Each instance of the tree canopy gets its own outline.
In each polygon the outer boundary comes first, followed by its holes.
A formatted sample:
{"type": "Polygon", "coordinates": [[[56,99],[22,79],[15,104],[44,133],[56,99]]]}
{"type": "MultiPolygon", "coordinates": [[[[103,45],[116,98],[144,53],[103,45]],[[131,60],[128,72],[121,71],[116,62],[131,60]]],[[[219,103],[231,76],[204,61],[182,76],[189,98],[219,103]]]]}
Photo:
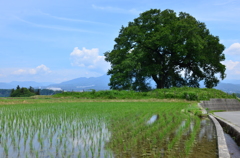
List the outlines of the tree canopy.
{"type": "Polygon", "coordinates": [[[222,51],[226,48],[219,41],[219,37],[211,34],[204,23],[197,20],[192,16],[187,13],[181,12],[177,15],[173,10],[166,10],[162,11],[157,9],[152,9],[140,14],[139,17],[128,23],[127,27],[122,27],[117,38],[115,38],[116,45],[115,43],[113,50],[109,51],[105,53],[105,60],[111,63],[111,67],[108,71],[108,75],[111,75],[109,86],[113,89],[129,89],[143,91],[150,89],[148,82],[149,79],[153,79],[156,83],[156,88],[164,88],[185,86],[194,87],[199,87],[199,82],[203,80],[206,87],[211,88],[215,86],[219,83],[219,79],[223,79],[226,77],[225,70],[226,70],[225,65],[220,63],[226,59],[222,51]]]}
{"type": "Polygon", "coordinates": [[[17,90],[12,89],[10,95],[10,97],[28,97],[36,95],[40,95],[41,94],[37,92],[40,90],[35,91],[33,87],[32,88],[31,85],[29,89],[25,88],[24,87],[20,88],[19,84],[16,89],[17,90]]]}

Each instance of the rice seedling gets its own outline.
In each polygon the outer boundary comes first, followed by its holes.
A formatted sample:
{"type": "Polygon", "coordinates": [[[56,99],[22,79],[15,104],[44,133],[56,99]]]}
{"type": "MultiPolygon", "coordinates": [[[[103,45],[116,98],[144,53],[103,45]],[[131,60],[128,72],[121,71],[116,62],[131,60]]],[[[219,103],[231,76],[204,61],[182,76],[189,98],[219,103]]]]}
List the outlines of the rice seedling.
{"type": "Polygon", "coordinates": [[[103,158],[124,157],[126,156],[137,157],[144,155],[155,157],[160,157],[161,155],[168,156],[168,152],[180,152],[174,147],[179,144],[184,144],[185,148],[180,148],[186,157],[193,146],[198,128],[193,129],[189,139],[182,140],[183,135],[189,128],[191,120],[196,121],[195,126],[198,127],[200,119],[186,112],[181,112],[182,109],[189,108],[189,103],[153,102],[103,102],[53,103],[49,103],[22,104],[10,105],[4,105],[0,106],[0,126],[1,130],[0,137],[0,147],[4,150],[0,150],[3,157],[12,157],[16,156],[23,157],[95,157],[103,158]],[[154,115],[159,115],[158,119],[151,124],[147,124],[148,120],[154,115]]]}

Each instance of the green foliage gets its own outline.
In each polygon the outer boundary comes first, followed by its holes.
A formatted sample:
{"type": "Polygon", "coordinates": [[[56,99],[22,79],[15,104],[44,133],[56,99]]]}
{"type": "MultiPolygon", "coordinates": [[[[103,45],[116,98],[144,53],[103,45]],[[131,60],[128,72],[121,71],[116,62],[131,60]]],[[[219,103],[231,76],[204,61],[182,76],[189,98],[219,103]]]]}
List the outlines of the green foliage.
{"type": "Polygon", "coordinates": [[[33,87],[30,86],[29,89],[30,92],[34,93],[35,92],[33,87]]]}
{"type": "MultiPolygon", "coordinates": [[[[52,95],[60,93],[64,92],[62,91],[55,91],[48,89],[40,89],[42,90],[38,89],[34,89],[31,87],[27,89],[32,93],[35,93],[37,95],[52,95]]],[[[10,95],[16,90],[12,89],[0,89],[0,97],[10,97],[10,95]]]]}
{"type": "Polygon", "coordinates": [[[21,88],[19,89],[13,90],[11,94],[10,93],[10,97],[28,97],[33,96],[36,94],[34,93],[29,91],[29,89],[25,88],[21,88]]]}
{"type": "MultiPolygon", "coordinates": [[[[28,89],[23,87],[21,89],[20,86],[17,86],[16,90],[12,89],[10,95],[8,96],[13,97],[28,97],[36,95],[52,95],[64,92],[62,91],[55,91],[47,89],[41,89],[43,90],[38,89],[34,89],[34,88],[30,86],[28,89]]],[[[7,95],[6,97],[8,97],[7,95]]]]}
{"type": "Polygon", "coordinates": [[[18,85],[15,91],[13,88],[11,91],[10,97],[28,97],[36,95],[40,95],[40,89],[38,89],[35,91],[33,87],[30,86],[28,89],[23,87],[21,89],[20,86],[18,85]]]}
{"type": "Polygon", "coordinates": [[[194,93],[190,93],[184,92],[184,97],[185,95],[186,100],[198,100],[198,95],[194,93]]]}
{"type": "Polygon", "coordinates": [[[201,117],[208,116],[206,114],[202,114],[202,112],[201,108],[198,107],[197,104],[193,104],[191,105],[187,108],[184,110],[189,113],[190,113],[195,116],[201,117]]]}
{"type": "Polygon", "coordinates": [[[219,81],[215,74],[219,73],[221,79],[225,79],[225,66],[220,62],[225,60],[225,57],[223,53],[224,47],[223,45],[219,43],[219,37],[211,35],[211,34],[204,23],[200,22],[190,15],[181,11],[177,17],[176,13],[172,10],[167,10],[161,11],[156,9],[152,9],[145,12],[131,22],[129,22],[127,27],[122,27],[117,38],[115,38],[116,45],[115,43],[113,50],[105,53],[106,61],[111,62],[111,68],[107,73],[111,76],[109,86],[110,84],[111,89],[143,91],[147,91],[151,88],[148,83],[148,79],[152,79],[156,82],[157,88],[163,88],[187,86],[192,87],[199,87],[199,81],[204,80],[205,86],[211,88],[217,85],[219,81]],[[185,74],[181,75],[183,71],[185,74]]]}
{"type": "Polygon", "coordinates": [[[92,90],[91,93],[92,94],[94,95],[96,92],[96,90],[94,89],[90,89],[92,90]]]}
{"type": "Polygon", "coordinates": [[[124,90],[111,90],[101,91],[81,92],[65,92],[54,95],[54,97],[70,97],[88,99],[140,99],[147,99],[151,98],[162,99],[184,99],[192,101],[207,100],[211,98],[237,98],[231,94],[228,94],[222,91],[214,89],[203,88],[203,89],[199,88],[187,87],[171,87],[173,88],[165,89],[157,89],[147,92],[126,91],[124,90]]]}

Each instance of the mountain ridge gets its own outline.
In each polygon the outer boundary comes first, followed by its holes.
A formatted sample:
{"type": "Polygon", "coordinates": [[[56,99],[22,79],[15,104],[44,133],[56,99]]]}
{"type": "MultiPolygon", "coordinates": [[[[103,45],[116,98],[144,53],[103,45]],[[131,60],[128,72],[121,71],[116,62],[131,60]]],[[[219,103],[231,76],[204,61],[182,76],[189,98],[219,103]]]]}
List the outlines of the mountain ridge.
{"type": "Polygon", "coordinates": [[[52,84],[46,87],[47,88],[55,87],[56,88],[61,88],[63,90],[83,91],[88,89],[103,90],[107,90],[111,88],[108,85],[108,84],[110,77],[106,75],[102,75],[104,76],[96,77],[89,77],[91,78],[82,77],[74,79],[57,84],[52,84]]]}
{"type": "MultiPolygon", "coordinates": [[[[110,88],[108,85],[111,76],[105,75],[102,76],[96,77],[88,77],[90,78],[83,77],[77,78],[59,83],[42,82],[26,81],[19,82],[17,81],[13,81],[9,83],[0,82],[0,89],[11,89],[15,88],[19,85],[21,87],[25,87],[27,88],[31,86],[34,88],[47,89],[54,89],[70,91],[83,91],[92,89],[99,90],[109,90],[110,88]]],[[[240,93],[240,85],[240,81],[238,80],[232,81],[232,83],[226,83],[229,81],[225,80],[227,81],[221,82],[215,87],[213,88],[221,90],[228,93],[240,93]]],[[[151,84],[154,89],[155,87],[153,81],[151,84]]],[[[202,82],[200,87],[203,87],[202,82]]]]}

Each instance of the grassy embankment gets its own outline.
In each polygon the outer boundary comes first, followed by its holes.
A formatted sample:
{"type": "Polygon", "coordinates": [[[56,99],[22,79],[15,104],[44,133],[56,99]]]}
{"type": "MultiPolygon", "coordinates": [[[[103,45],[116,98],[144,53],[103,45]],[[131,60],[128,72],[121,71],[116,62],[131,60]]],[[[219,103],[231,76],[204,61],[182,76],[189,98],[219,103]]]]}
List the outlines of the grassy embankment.
{"type": "Polygon", "coordinates": [[[196,88],[184,87],[178,88],[172,87],[174,88],[164,89],[156,89],[152,91],[146,92],[125,91],[111,90],[101,91],[97,91],[93,90],[89,92],[68,92],[60,93],[53,96],[59,98],[64,97],[76,98],[85,99],[182,99],[191,101],[208,100],[211,98],[235,98],[237,97],[233,94],[228,94],[220,90],[214,89],[200,88],[196,88]]]}
{"type": "Polygon", "coordinates": [[[7,97],[0,97],[0,104],[15,104],[24,103],[22,104],[31,103],[57,102],[106,102],[104,101],[110,102],[114,102],[118,101],[125,102],[140,102],[138,101],[144,102],[153,101],[160,102],[164,101],[165,102],[170,102],[168,101],[175,102],[183,101],[190,102],[195,102],[202,100],[208,100],[211,98],[238,98],[233,94],[228,94],[220,90],[203,88],[197,88],[184,87],[180,88],[157,89],[147,92],[123,91],[114,90],[96,91],[95,90],[82,92],[67,92],[56,94],[51,96],[47,95],[40,95],[29,97],[13,97],[15,98],[7,97]]]}

